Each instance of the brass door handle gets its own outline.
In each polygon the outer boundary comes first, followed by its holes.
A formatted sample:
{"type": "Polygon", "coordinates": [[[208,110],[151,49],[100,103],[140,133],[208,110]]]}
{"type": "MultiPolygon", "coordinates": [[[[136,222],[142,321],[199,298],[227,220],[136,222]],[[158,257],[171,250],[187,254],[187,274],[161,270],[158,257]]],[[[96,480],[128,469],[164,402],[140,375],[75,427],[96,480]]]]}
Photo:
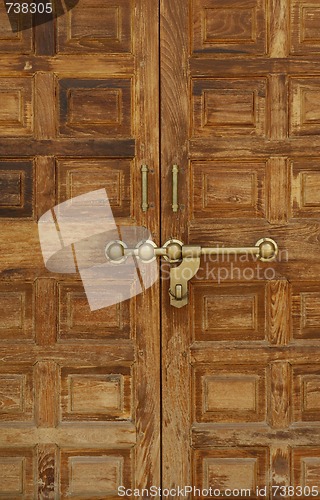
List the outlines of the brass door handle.
{"type": "Polygon", "coordinates": [[[145,263],[152,262],[158,256],[162,257],[171,263],[176,263],[180,262],[180,266],[172,267],[170,271],[170,301],[171,305],[178,308],[182,307],[188,303],[188,282],[197,272],[200,266],[200,259],[202,255],[238,255],[249,254],[256,257],[263,262],[269,262],[274,260],[278,253],[278,247],[276,242],[270,238],[263,238],[258,240],[253,247],[237,247],[233,248],[221,247],[203,247],[195,245],[185,245],[180,241],[176,239],[169,239],[162,247],[158,247],[153,241],[149,240],[142,242],[135,248],[128,248],[124,242],[118,240],[112,241],[106,246],[105,251],[106,258],[113,263],[123,263],[130,255],[138,258],[145,263]],[[188,269],[187,273],[184,271],[188,269]]]}
{"type": "Polygon", "coordinates": [[[148,174],[149,170],[147,165],[142,165],[141,168],[141,182],[142,200],[141,207],[143,212],[147,211],[149,206],[148,199],[148,174]]]}
{"type": "Polygon", "coordinates": [[[178,165],[173,165],[172,170],[172,210],[174,213],[178,212],[179,205],[178,202],[178,177],[179,169],[178,165]]]}

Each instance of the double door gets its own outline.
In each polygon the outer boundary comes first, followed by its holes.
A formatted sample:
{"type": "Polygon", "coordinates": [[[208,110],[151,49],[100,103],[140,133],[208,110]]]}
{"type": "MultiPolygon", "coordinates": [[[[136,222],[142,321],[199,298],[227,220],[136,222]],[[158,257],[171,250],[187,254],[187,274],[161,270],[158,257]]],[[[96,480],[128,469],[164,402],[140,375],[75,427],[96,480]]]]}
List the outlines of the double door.
{"type": "MultiPolygon", "coordinates": [[[[267,498],[290,498],[293,486],[295,495],[308,497],[320,487],[320,259],[319,255],[320,173],[320,11],[317,0],[115,0],[80,0],[74,8],[51,22],[13,33],[3,4],[1,8],[0,69],[0,278],[0,494],[7,499],[119,498],[118,487],[135,488],[193,486],[205,493],[211,486],[235,498],[248,489],[253,500],[265,489],[267,498]],[[121,226],[146,226],[158,245],[173,237],[193,246],[252,247],[260,238],[274,238],[280,249],[275,262],[261,262],[248,256],[201,260],[199,272],[188,284],[188,304],[180,309],[170,306],[168,264],[161,264],[162,278],[145,292],[106,308],[91,312],[79,274],[67,275],[49,272],[44,265],[39,242],[37,223],[42,214],[64,201],[97,189],[106,189],[117,224],[121,226]],[[148,165],[148,209],[142,210],[141,165],[148,165]],[[172,209],[172,165],[178,165],[178,210],[172,209]]],[[[191,500],[199,493],[185,493],[191,500]]]]}

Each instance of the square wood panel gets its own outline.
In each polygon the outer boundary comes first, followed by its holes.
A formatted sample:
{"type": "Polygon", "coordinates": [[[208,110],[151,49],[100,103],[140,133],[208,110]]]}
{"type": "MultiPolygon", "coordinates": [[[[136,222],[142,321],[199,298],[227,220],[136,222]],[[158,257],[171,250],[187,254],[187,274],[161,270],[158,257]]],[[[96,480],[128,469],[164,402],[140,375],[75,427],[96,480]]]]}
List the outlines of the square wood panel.
{"type": "Polygon", "coordinates": [[[9,422],[32,422],[34,418],[34,380],[33,367],[24,365],[10,366],[2,366],[0,370],[0,421],[9,422]]]}
{"type": "Polygon", "coordinates": [[[220,448],[218,447],[214,449],[204,450],[195,450],[193,453],[193,484],[200,489],[219,489],[223,492],[228,489],[250,489],[251,493],[249,498],[253,499],[257,498],[255,494],[257,487],[268,486],[268,464],[269,452],[267,448],[259,447],[220,448]]]}
{"type": "Polygon", "coordinates": [[[75,368],[62,367],[61,372],[61,403],[62,421],[77,421],[84,420],[88,421],[111,420],[129,420],[131,416],[132,386],[132,375],[130,367],[115,367],[75,368]]]}
{"type": "Polygon", "coordinates": [[[12,282],[1,281],[0,286],[0,343],[7,343],[34,342],[34,286],[32,283],[12,282]]]}
{"type": "Polygon", "coordinates": [[[293,332],[293,338],[297,340],[300,339],[320,339],[320,285],[311,283],[292,283],[292,310],[293,332]]]}
{"type": "Polygon", "coordinates": [[[292,452],[292,467],[294,486],[302,486],[302,488],[309,487],[312,492],[312,487],[316,487],[319,491],[320,477],[320,448],[315,446],[310,446],[308,447],[293,447],[292,452]]]}
{"type": "Polygon", "coordinates": [[[14,77],[10,78],[0,77],[0,100],[1,104],[0,111],[0,137],[10,137],[31,136],[33,132],[33,112],[34,90],[33,77],[16,78],[14,77]]]}
{"type": "Polygon", "coordinates": [[[305,365],[295,365],[292,367],[293,389],[293,422],[305,422],[320,421],[320,366],[317,364],[305,365]]]}
{"type": "Polygon", "coordinates": [[[32,217],[33,211],[33,179],[34,175],[33,160],[8,160],[2,159],[0,162],[0,190],[1,194],[0,205],[0,217],[20,217],[32,217]]]}
{"type": "Polygon", "coordinates": [[[132,119],[132,99],[131,95],[132,89],[132,83],[130,78],[117,79],[60,79],[59,84],[60,134],[66,136],[91,136],[126,137],[130,137],[132,133],[131,127],[132,119]]]}
{"type": "Polygon", "coordinates": [[[246,79],[238,78],[234,80],[226,78],[208,79],[210,78],[193,78],[191,88],[192,94],[191,98],[192,102],[192,138],[203,137],[249,135],[254,136],[265,137],[266,133],[266,102],[267,82],[264,78],[246,79]]]}
{"type": "Polygon", "coordinates": [[[265,367],[258,366],[254,367],[248,366],[233,365],[231,366],[215,366],[195,367],[193,373],[193,396],[194,420],[197,422],[222,422],[226,423],[233,422],[241,422],[245,423],[266,421],[266,396],[267,372],[265,367]]]}
{"type": "Polygon", "coordinates": [[[92,450],[90,449],[81,449],[75,450],[61,449],[61,476],[62,494],[61,499],[64,500],[71,498],[80,498],[86,500],[104,500],[107,498],[111,500],[118,498],[118,487],[124,485],[129,489],[132,485],[132,463],[133,459],[131,450],[121,449],[117,450],[109,449],[92,450]]]}
{"type": "Polygon", "coordinates": [[[58,341],[92,341],[105,342],[111,339],[129,339],[131,334],[131,326],[134,322],[131,301],[127,300],[108,307],[103,308],[96,311],[90,311],[90,309],[86,295],[81,282],[59,282],[58,286],[59,308],[59,320],[58,341]]]}
{"type": "Polygon", "coordinates": [[[320,213],[320,159],[312,158],[295,159],[291,161],[292,191],[292,206],[293,216],[298,218],[305,217],[318,218],[320,213]]]}
{"type": "Polygon", "coordinates": [[[63,16],[59,17],[57,21],[57,48],[58,52],[69,53],[79,52],[87,53],[91,52],[116,53],[127,53],[131,51],[132,37],[131,33],[132,11],[132,2],[127,0],[108,0],[107,4],[104,0],[96,0],[93,5],[92,0],[80,0],[76,6],[63,16]]]}
{"type": "Polygon", "coordinates": [[[265,284],[256,284],[242,283],[238,285],[230,284],[201,283],[193,282],[190,287],[190,293],[193,306],[192,312],[190,308],[191,320],[193,327],[193,337],[195,341],[255,340],[264,340],[266,335],[265,320],[265,284]]]}
{"type": "Polygon", "coordinates": [[[290,135],[294,136],[320,134],[320,92],[319,88],[320,84],[320,79],[316,77],[304,78],[300,78],[290,77],[289,82],[289,91],[290,95],[289,99],[290,135]]]}
{"type": "Polygon", "coordinates": [[[250,54],[261,55],[266,53],[266,4],[265,0],[253,0],[245,2],[238,0],[193,0],[192,5],[192,25],[193,29],[192,48],[194,54],[209,54],[212,56],[225,57],[240,54],[250,54]]]}
{"type": "Polygon", "coordinates": [[[193,193],[192,206],[192,210],[193,218],[235,218],[240,217],[246,218],[250,217],[255,218],[260,218],[265,216],[265,205],[266,205],[265,194],[266,162],[260,161],[244,160],[240,161],[226,160],[219,161],[192,161],[190,166],[191,176],[191,192],[193,193]]]}
{"type": "Polygon", "coordinates": [[[33,448],[22,448],[15,447],[11,448],[0,448],[0,496],[7,499],[34,498],[35,490],[34,476],[35,454],[33,448]]]}
{"type": "Polygon", "coordinates": [[[129,159],[85,158],[72,159],[60,158],[56,162],[58,190],[58,203],[62,203],[68,199],[84,194],[88,192],[104,188],[107,194],[114,217],[127,218],[133,217],[132,196],[134,189],[133,181],[134,183],[133,161],[129,159]]]}
{"type": "Polygon", "coordinates": [[[307,56],[313,53],[320,53],[320,8],[318,0],[291,0],[290,19],[291,49],[291,53],[299,55],[303,54],[307,56]]]}
{"type": "Polygon", "coordinates": [[[30,54],[33,50],[32,30],[24,30],[18,31],[23,25],[22,17],[25,17],[25,14],[15,15],[15,22],[13,26],[11,26],[5,3],[1,1],[0,6],[0,17],[1,21],[0,26],[0,53],[15,53],[30,54]],[[15,32],[11,29],[15,27],[15,32]]]}

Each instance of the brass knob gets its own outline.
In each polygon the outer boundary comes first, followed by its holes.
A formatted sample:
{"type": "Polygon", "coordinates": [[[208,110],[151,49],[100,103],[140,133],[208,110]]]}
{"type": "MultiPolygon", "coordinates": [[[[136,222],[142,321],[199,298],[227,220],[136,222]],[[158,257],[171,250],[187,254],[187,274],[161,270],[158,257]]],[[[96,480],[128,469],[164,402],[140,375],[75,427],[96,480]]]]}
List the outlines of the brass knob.
{"type": "Polygon", "coordinates": [[[162,247],[166,249],[166,253],[164,256],[165,260],[169,261],[172,263],[178,262],[181,260],[182,256],[182,251],[183,243],[179,240],[175,239],[171,239],[166,242],[162,247]]]}
{"type": "Polygon", "coordinates": [[[114,240],[116,241],[112,241],[106,246],[105,250],[105,254],[108,260],[109,260],[115,263],[122,263],[126,258],[124,254],[124,249],[127,248],[125,244],[122,241],[118,240],[114,240]]]}
{"type": "Polygon", "coordinates": [[[270,238],[262,238],[256,243],[256,247],[259,247],[259,250],[260,260],[264,262],[268,262],[274,260],[276,257],[278,253],[278,247],[275,241],[270,238]]]}
{"type": "Polygon", "coordinates": [[[157,248],[157,247],[153,242],[149,241],[148,241],[139,246],[138,249],[138,255],[141,260],[145,262],[151,262],[155,257],[155,248],[157,248]]]}

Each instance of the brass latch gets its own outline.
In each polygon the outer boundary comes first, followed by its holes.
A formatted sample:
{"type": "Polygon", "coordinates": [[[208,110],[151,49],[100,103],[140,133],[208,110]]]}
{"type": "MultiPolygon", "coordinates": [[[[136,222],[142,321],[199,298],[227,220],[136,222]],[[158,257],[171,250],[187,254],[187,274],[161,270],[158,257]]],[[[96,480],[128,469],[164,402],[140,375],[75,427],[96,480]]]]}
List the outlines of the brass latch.
{"type": "Polygon", "coordinates": [[[198,272],[200,265],[200,259],[202,255],[234,255],[249,254],[256,257],[263,262],[269,262],[274,260],[278,253],[278,247],[275,241],[270,238],[262,238],[252,247],[240,247],[236,248],[216,247],[203,247],[195,245],[184,245],[181,241],[174,239],[168,240],[162,247],[158,247],[153,241],[149,240],[142,242],[134,249],[127,248],[126,244],[119,240],[110,242],[106,247],[105,252],[107,259],[114,263],[121,263],[130,255],[134,255],[145,263],[151,262],[158,256],[162,257],[172,264],[181,263],[177,266],[172,266],[170,270],[170,287],[169,292],[171,305],[178,308],[185,306],[188,302],[188,281],[198,272]]]}

